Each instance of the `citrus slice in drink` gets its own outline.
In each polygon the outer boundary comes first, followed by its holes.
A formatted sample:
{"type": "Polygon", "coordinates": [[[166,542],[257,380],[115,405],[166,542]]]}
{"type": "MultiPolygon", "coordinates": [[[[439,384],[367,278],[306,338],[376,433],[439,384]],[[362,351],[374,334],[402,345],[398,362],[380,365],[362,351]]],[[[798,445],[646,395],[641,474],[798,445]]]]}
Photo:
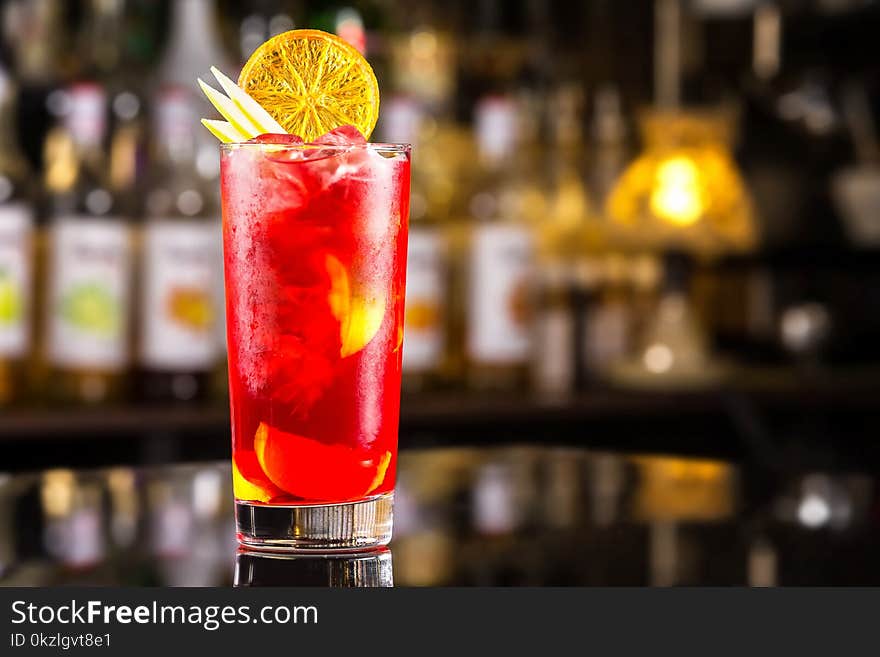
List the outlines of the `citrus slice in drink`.
{"type": "Polygon", "coordinates": [[[353,290],[345,267],[335,256],[328,254],[326,258],[326,264],[331,284],[328,300],[333,315],[340,323],[340,336],[341,342],[340,355],[345,358],[358,352],[368,345],[378,333],[384,320],[386,301],[382,290],[353,290]]]}
{"type": "Polygon", "coordinates": [[[380,486],[384,480],[391,458],[390,452],[386,451],[376,458],[370,458],[363,452],[344,445],[324,443],[260,423],[254,438],[254,447],[257,459],[264,473],[274,485],[292,495],[311,500],[338,501],[348,499],[357,499],[367,495],[380,486]]]}
{"type": "Polygon", "coordinates": [[[262,471],[255,452],[248,450],[237,450],[234,456],[232,465],[233,477],[233,489],[236,499],[247,501],[268,502],[273,498],[282,495],[283,491],[274,486],[262,471]]]}
{"type": "Polygon", "coordinates": [[[318,30],[303,29],[285,32],[268,40],[253,53],[242,69],[237,83],[257,104],[266,109],[287,133],[300,136],[308,143],[340,126],[350,125],[355,127],[368,139],[377,121],[379,105],[379,90],[377,80],[368,62],[354,47],[337,36],[318,30]]]}

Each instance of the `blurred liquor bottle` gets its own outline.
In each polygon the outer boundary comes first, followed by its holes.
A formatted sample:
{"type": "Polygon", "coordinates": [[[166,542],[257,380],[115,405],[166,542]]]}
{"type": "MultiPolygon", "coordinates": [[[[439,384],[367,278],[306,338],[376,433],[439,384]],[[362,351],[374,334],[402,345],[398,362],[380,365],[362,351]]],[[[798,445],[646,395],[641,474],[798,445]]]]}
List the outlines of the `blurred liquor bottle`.
{"type": "Polygon", "coordinates": [[[19,147],[16,137],[15,105],[16,89],[4,61],[0,58],[0,406],[23,399],[26,385],[28,360],[31,356],[35,283],[35,235],[34,214],[28,182],[30,169],[19,147]]]}
{"type": "Polygon", "coordinates": [[[585,173],[584,140],[582,123],[583,119],[583,96],[579,85],[569,84],[561,87],[553,93],[548,105],[548,134],[551,151],[546,168],[549,180],[549,196],[548,211],[541,221],[538,232],[539,240],[539,255],[543,261],[557,261],[571,265],[588,252],[595,252],[604,246],[605,237],[588,188],[585,173]]]}
{"type": "Polygon", "coordinates": [[[134,222],[140,219],[143,211],[143,195],[142,182],[146,157],[146,142],[141,100],[133,93],[124,92],[115,96],[112,109],[113,128],[109,142],[108,163],[108,184],[116,200],[118,211],[127,221],[134,222]]]}
{"type": "MultiPolygon", "coordinates": [[[[447,349],[448,257],[448,243],[443,228],[444,208],[437,202],[434,183],[430,178],[437,164],[421,158],[416,158],[413,166],[407,270],[407,281],[404,325],[403,368],[403,388],[407,391],[421,391],[438,385],[447,349]]],[[[393,96],[386,105],[381,128],[382,139],[391,142],[412,143],[419,153],[419,135],[427,119],[421,103],[411,97],[393,96]]],[[[423,153],[429,159],[433,156],[423,153]]]]}
{"type": "MultiPolygon", "coordinates": [[[[176,0],[172,3],[172,9],[169,40],[158,66],[156,82],[159,89],[172,86],[189,92],[196,107],[196,115],[209,116],[212,111],[209,101],[200,93],[194,81],[198,78],[212,80],[210,69],[212,65],[233,76],[236,68],[230,64],[230,58],[224,47],[221,39],[213,0],[176,0]]],[[[196,166],[200,176],[211,182],[213,192],[219,205],[219,152],[216,139],[196,122],[190,128],[196,140],[196,166]]]]}
{"type": "Polygon", "coordinates": [[[534,335],[534,351],[531,366],[531,383],[535,392],[552,400],[563,397],[574,389],[576,380],[576,363],[575,348],[576,332],[575,309],[571,292],[572,279],[565,265],[558,261],[549,261],[541,264],[536,276],[534,335]]]}
{"type": "Polygon", "coordinates": [[[411,142],[414,147],[411,205],[403,368],[405,390],[421,390],[439,387],[460,373],[460,359],[452,355],[454,316],[452,312],[452,256],[457,239],[451,227],[456,198],[460,190],[456,176],[462,147],[461,134],[450,120],[455,89],[456,64],[454,43],[435,4],[425,3],[394,14],[388,13],[379,20],[378,14],[366,10],[364,17],[370,27],[384,28],[384,32],[370,32],[370,59],[375,64],[389,67],[384,79],[394,90],[394,97],[383,112],[381,131],[393,141],[411,142]]]}
{"type": "Polygon", "coordinates": [[[111,112],[111,160],[117,147],[125,149],[134,148],[134,152],[121,154],[135,169],[125,175],[138,182],[142,176],[142,163],[147,159],[142,151],[144,130],[143,119],[145,112],[148,72],[155,62],[159,12],[156,3],[148,3],[141,0],[90,0],[84,7],[85,13],[77,37],[77,49],[81,56],[77,78],[98,81],[106,91],[111,112]]]}
{"type": "Polygon", "coordinates": [[[633,310],[631,302],[631,280],[627,257],[618,253],[606,253],[598,263],[598,288],[595,302],[592,306],[584,324],[584,343],[583,350],[585,377],[586,381],[598,381],[604,379],[613,368],[625,360],[630,355],[633,345],[633,310]]]}
{"type": "Polygon", "coordinates": [[[75,61],[63,26],[69,19],[68,13],[72,3],[64,3],[59,0],[10,0],[0,4],[3,43],[9,48],[12,64],[12,73],[19,87],[18,119],[21,125],[27,128],[20,131],[19,138],[23,151],[34,169],[40,169],[42,141],[46,131],[50,127],[52,119],[47,107],[47,101],[66,69],[65,63],[75,61]],[[61,58],[62,51],[66,56],[61,58]]]}
{"type": "Polygon", "coordinates": [[[563,395],[574,389],[576,377],[576,321],[573,289],[577,264],[582,258],[589,257],[599,248],[603,236],[584,177],[582,93],[578,86],[569,84],[561,87],[552,94],[548,107],[550,155],[547,160],[548,184],[548,207],[536,226],[540,269],[536,278],[537,285],[534,327],[534,349],[532,363],[532,382],[537,391],[549,395],[563,395]]]}
{"type": "Polygon", "coordinates": [[[591,385],[595,377],[591,361],[587,356],[588,350],[588,328],[593,320],[593,315],[597,306],[601,289],[601,259],[595,256],[580,258],[571,273],[570,284],[570,295],[572,307],[574,340],[574,389],[583,390],[591,385]]]}
{"type": "Polygon", "coordinates": [[[78,77],[96,79],[106,83],[120,67],[123,55],[122,40],[124,33],[124,2],[120,0],[88,0],[83,4],[84,14],[76,39],[76,51],[79,56],[77,63],[79,68],[78,77]]]}
{"type": "Polygon", "coordinates": [[[131,305],[132,233],[130,223],[119,214],[121,207],[113,193],[103,146],[106,129],[106,96],[100,87],[92,83],[78,83],[67,91],[69,106],[62,131],[52,131],[47,140],[46,193],[50,223],[48,230],[48,291],[44,311],[46,355],[51,372],[46,384],[51,396],[68,401],[94,404],[123,397],[130,354],[129,316],[131,305]]]}
{"type": "MultiPolygon", "coordinates": [[[[213,110],[204,96],[197,92],[197,86],[192,83],[196,78],[211,79],[210,67],[215,66],[233,77],[237,69],[231,62],[239,57],[232,57],[226,52],[217,20],[221,17],[214,0],[177,0],[173,5],[170,20],[170,35],[159,65],[156,80],[159,94],[163,88],[174,88],[183,93],[189,92],[195,115],[209,116],[213,110]]],[[[205,183],[200,189],[205,211],[212,207],[219,208],[219,150],[213,136],[195,121],[188,127],[194,150],[194,170],[205,183]]],[[[223,401],[227,394],[227,383],[225,313],[221,302],[217,304],[214,325],[214,336],[216,353],[214,370],[210,373],[209,395],[223,401]]],[[[214,293],[218,299],[223,298],[224,285],[222,267],[215,267],[214,293]]],[[[219,252],[222,246],[219,229],[215,234],[215,249],[219,252]]]]}
{"type": "Polygon", "coordinates": [[[259,0],[248,3],[247,10],[238,25],[238,33],[239,59],[243,64],[259,46],[271,37],[294,28],[295,22],[288,3],[284,3],[277,0],[259,0]]]}
{"type": "Polygon", "coordinates": [[[15,543],[15,536],[16,528],[14,524],[15,519],[16,489],[12,476],[5,475],[0,478],[0,581],[3,581],[8,574],[17,564],[18,556],[15,543]]]}
{"type": "Polygon", "coordinates": [[[116,202],[116,211],[129,221],[139,219],[142,209],[140,184],[145,160],[144,91],[142,87],[145,74],[144,52],[138,53],[132,45],[130,12],[143,14],[141,5],[123,0],[90,0],[82,4],[82,18],[76,38],[76,49],[79,55],[74,76],[76,80],[98,83],[107,98],[108,116],[107,132],[110,136],[107,145],[108,184],[116,202]]]}
{"type": "Polygon", "coordinates": [[[114,580],[117,584],[127,586],[156,586],[161,583],[155,573],[155,567],[149,559],[147,550],[146,493],[143,487],[143,474],[129,467],[117,467],[106,470],[101,476],[101,483],[104,490],[106,510],[105,519],[107,542],[107,559],[112,563],[114,580]]]}
{"type": "Polygon", "coordinates": [[[582,585],[587,558],[572,558],[572,545],[577,543],[580,538],[578,532],[583,530],[588,513],[586,506],[586,462],[576,450],[558,449],[543,455],[541,461],[541,484],[538,488],[540,528],[538,532],[541,552],[539,581],[544,585],[582,585]]]}
{"type": "Polygon", "coordinates": [[[176,0],[171,4],[170,33],[165,50],[159,63],[158,77],[164,85],[176,85],[189,90],[196,96],[196,88],[193,82],[198,76],[209,80],[211,66],[216,66],[222,70],[231,73],[233,68],[228,64],[230,59],[222,44],[213,0],[176,0]]]}
{"type": "Polygon", "coordinates": [[[228,525],[229,513],[223,503],[226,494],[225,485],[229,480],[228,468],[215,466],[182,467],[153,472],[147,484],[147,543],[150,559],[155,566],[154,575],[161,586],[221,586],[230,584],[229,555],[234,553],[235,547],[234,533],[228,525]]]}
{"type": "Polygon", "coordinates": [[[395,580],[397,584],[405,586],[442,586],[450,581],[457,551],[456,541],[452,531],[450,515],[438,500],[443,500],[443,490],[429,489],[425,484],[437,476],[439,469],[445,475],[451,474],[442,462],[428,473],[422,455],[409,455],[407,473],[399,478],[395,494],[395,536],[394,540],[395,580]]]}
{"type": "Polygon", "coordinates": [[[631,155],[628,142],[626,121],[622,111],[619,92],[614,85],[604,85],[597,90],[594,98],[591,131],[592,150],[590,159],[588,176],[590,192],[599,210],[601,211],[609,193],[626,166],[631,155]]]}
{"type": "Polygon", "coordinates": [[[174,566],[190,554],[193,542],[194,517],[188,473],[182,470],[170,469],[152,473],[146,484],[147,546],[150,557],[157,562],[157,577],[164,586],[178,574],[179,567],[174,566]]]}
{"type": "Polygon", "coordinates": [[[537,459],[529,448],[513,448],[498,457],[480,465],[474,475],[471,492],[472,526],[476,538],[462,545],[463,578],[468,584],[480,586],[513,586],[534,585],[542,566],[542,555],[534,549],[540,507],[537,474],[537,459]]]}
{"type": "Polygon", "coordinates": [[[515,490],[515,474],[509,462],[500,460],[481,464],[475,473],[471,491],[472,527],[475,534],[480,537],[479,548],[475,550],[463,549],[466,565],[464,569],[470,584],[485,586],[499,585],[506,575],[503,571],[505,562],[515,548],[515,534],[521,523],[522,509],[518,508],[515,490]]]}
{"type": "Polygon", "coordinates": [[[196,121],[195,109],[187,93],[176,88],[166,88],[159,97],[156,109],[154,169],[146,199],[146,221],[143,235],[138,362],[141,368],[141,393],[146,399],[187,401],[206,398],[210,390],[210,376],[218,361],[217,318],[222,311],[216,288],[217,273],[221,266],[218,248],[219,212],[205,181],[196,170],[196,149],[192,127],[196,121]]]}
{"type": "Polygon", "coordinates": [[[104,483],[108,496],[109,506],[109,541],[113,550],[122,554],[126,552],[135,550],[139,536],[141,507],[136,474],[133,469],[125,467],[111,468],[106,473],[106,479],[104,483]]]}
{"type": "Polygon", "coordinates": [[[413,28],[392,36],[389,40],[390,44],[391,82],[396,90],[416,100],[434,117],[448,116],[453,109],[456,87],[456,44],[448,32],[442,28],[437,16],[424,7],[407,19],[413,28]]]}
{"type": "MultiPolygon", "coordinates": [[[[762,246],[769,249],[816,246],[823,249],[840,242],[842,237],[828,191],[827,180],[846,148],[835,94],[840,82],[833,80],[827,67],[798,59],[799,50],[810,52],[810,46],[833,41],[833,25],[815,31],[807,29],[790,39],[785,38],[790,9],[784,2],[763,2],[756,5],[752,18],[752,67],[743,78],[741,134],[737,155],[760,218],[762,246]]],[[[803,17],[804,25],[809,25],[810,17],[803,17]]]]}
{"type": "Polygon", "coordinates": [[[372,65],[377,68],[377,77],[380,81],[389,79],[386,75],[380,75],[386,64],[383,50],[385,46],[382,41],[389,31],[390,22],[398,20],[399,14],[410,14],[418,9],[408,6],[403,13],[400,7],[382,0],[363,0],[355,3],[350,0],[310,0],[306,5],[303,27],[322,30],[336,34],[348,42],[370,59],[372,65]]]}
{"type": "Polygon", "coordinates": [[[506,97],[489,97],[482,100],[476,110],[476,135],[482,171],[469,205],[472,224],[466,260],[465,341],[468,385],[476,389],[507,389],[525,386],[532,346],[530,285],[534,267],[534,226],[528,223],[529,204],[533,200],[527,190],[519,186],[515,169],[517,159],[529,156],[528,150],[517,145],[518,120],[515,103],[506,97]]]}
{"type": "Polygon", "coordinates": [[[58,567],[54,574],[54,585],[73,585],[91,583],[97,585],[108,585],[115,580],[112,565],[108,560],[108,541],[104,490],[99,475],[79,474],[69,470],[52,470],[43,473],[41,485],[41,496],[44,519],[44,530],[43,539],[46,552],[54,559],[58,567]]]}

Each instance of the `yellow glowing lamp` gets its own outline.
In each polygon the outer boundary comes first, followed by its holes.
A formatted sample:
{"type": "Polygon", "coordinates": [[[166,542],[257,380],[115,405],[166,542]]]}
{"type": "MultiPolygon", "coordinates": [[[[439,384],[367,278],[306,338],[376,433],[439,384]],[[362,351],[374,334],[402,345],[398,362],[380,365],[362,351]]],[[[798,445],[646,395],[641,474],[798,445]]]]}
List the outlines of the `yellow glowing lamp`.
{"type": "Polygon", "coordinates": [[[726,252],[747,250],[755,247],[756,229],[752,202],[730,151],[729,119],[721,114],[705,114],[677,111],[648,113],[641,119],[645,149],[623,173],[607,199],[605,212],[625,241],[633,246],[648,249],[680,248],[703,255],[715,255],[726,252]]]}
{"type": "Polygon", "coordinates": [[[696,163],[690,158],[682,155],[678,155],[661,162],[656,169],[654,185],[650,198],[650,208],[657,217],[678,225],[686,226],[697,222],[703,215],[706,209],[706,195],[696,163]]]}

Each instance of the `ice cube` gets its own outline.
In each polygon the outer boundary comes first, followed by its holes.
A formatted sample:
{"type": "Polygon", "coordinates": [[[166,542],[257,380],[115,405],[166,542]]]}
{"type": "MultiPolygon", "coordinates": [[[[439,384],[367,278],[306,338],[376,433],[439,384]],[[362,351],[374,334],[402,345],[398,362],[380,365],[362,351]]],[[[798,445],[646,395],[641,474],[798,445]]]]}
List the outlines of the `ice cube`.
{"type": "Polygon", "coordinates": [[[299,163],[293,158],[301,158],[298,150],[279,152],[265,152],[261,168],[250,175],[259,176],[260,203],[263,213],[282,213],[294,211],[302,207],[308,202],[309,190],[301,174],[299,163]]]}
{"type": "Polygon", "coordinates": [[[343,125],[321,136],[312,143],[317,144],[337,145],[366,144],[366,139],[357,128],[351,125],[343,125]]]}
{"type": "Polygon", "coordinates": [[[324,273],[324,280],[305,286],[279,285],[276,280],[262,276],[260,282],[252,283],[246,300],[236,300],[238,311],[232,326],[233,338],[239,346],[239,377],[253,395],[285,404],[294,414],[306,411],[333,381],[335,365],[339,358],[340,342],[338,322],[332,315],[328,303],[328,284],[324,273]]]}
{"type": "Polygon", "coordinates": [[[256,137],[252,141],[263,144],[295,145],[304,143],[303,139],[297,135],[264,133],[256,137]]]}

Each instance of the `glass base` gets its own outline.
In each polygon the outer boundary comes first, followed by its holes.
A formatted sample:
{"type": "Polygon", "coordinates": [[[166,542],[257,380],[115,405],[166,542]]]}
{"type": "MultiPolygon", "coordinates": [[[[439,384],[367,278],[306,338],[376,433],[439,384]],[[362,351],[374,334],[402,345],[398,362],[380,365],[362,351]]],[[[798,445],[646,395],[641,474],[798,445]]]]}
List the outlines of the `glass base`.
{"type": "Polygon", "coordinates": [[[386,545],[391,541],[393,492],[366,501],[312,506],[269,506],[236,501],[235,510],[238,542],[250,549],[272,551],[305,551],[351,550],[368,549],[386,545]]]}
{"type": "Polygon", "coordinates": [[[375,550],[352,552],[341,551],[330,553],[316,552],[301,554],[255,551],[240,546],[236,559],[234,578],[235,587],[312,587],[393,587],[392,557],[389,548],[379,548],[375,550]]]}

